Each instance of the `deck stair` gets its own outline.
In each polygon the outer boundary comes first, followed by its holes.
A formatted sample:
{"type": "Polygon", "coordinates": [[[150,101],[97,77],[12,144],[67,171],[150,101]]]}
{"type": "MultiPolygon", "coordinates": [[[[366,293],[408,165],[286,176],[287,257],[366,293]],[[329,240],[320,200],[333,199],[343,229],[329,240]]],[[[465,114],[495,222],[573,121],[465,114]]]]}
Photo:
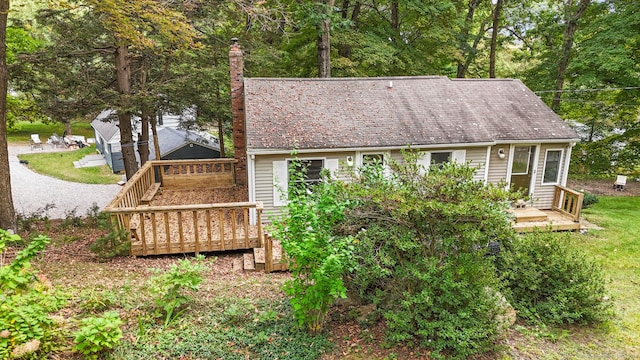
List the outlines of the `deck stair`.
{"type": "Polygon", "coordinates": [[[533,207],[528,206],[530,207],[512,209],[511,212],[515,215],[515,219],[516,223],[533,222],[543,222],[548,220],[548,215],[544,212],[533,207]]]}
{"type": "Polygon", "coordinates": [[[282,247],[279,241],[266,236],[265,236],[271,244],[272,259],[270,263],[265,255],[269,252],[266,247],[259,248],[255,248],[250,252],[244,253],[243,256],[244,271],[246,272],[261,271],[272,272],[270,271],[287,270],[286,264],[282,263],[282,247]]]}

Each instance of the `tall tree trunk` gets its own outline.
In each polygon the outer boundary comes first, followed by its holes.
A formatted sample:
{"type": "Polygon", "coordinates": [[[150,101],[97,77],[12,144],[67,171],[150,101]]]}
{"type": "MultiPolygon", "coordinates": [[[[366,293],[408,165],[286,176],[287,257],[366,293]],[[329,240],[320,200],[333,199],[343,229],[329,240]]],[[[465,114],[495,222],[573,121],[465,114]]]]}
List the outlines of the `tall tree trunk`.
{"type": "Polygon", "coordinates": [[[12,197],[10,172],[8,154],[7,132],[6,123],[7,97],[8,75],[6,61],[6,35],[7,19],[9,8],[9,0],[0,0],[0,228],[6,230],[17,231],[16,215],[12,197]]]}
{"type": "Polygon", "coordinates": [[[501,14],[502,4],[503,6],[503,0],[497,0],[497,1],[493,10],[493,15],[492,34],[490,48],[490,61],[489,78],[495,78],[496,76],[495,70],[496,60],[497,37],[499,30],[499,22],[501,14]]]}
{"type": "MultiPolygon", "coordinates": [[[[144,165],[149,159],[149,127],[151,118],[154,117],[155,113],[149,104],[148,97],[142,100],[141,111],[141,131],[138,135],[138,139],[137,146],[140,159],[140,165],[144,165]]],[[[144,88],[146,87],[149,65],[145,58],[143,64],[140,70],[140,87],[144,88]]],[[[156,153],[156,160],[160,160],[160,154],[156,153]]]]}
{"type": "MultiPolygon", "coordinates": [[[[461,36],[460,49],[463,53],[463,57],[466,58],[464,62],[460,60],[458,62],[456,78],[464,78],[468,69],[468,65],[471,61],[473,57],[472,50],[475,50],[475,46],[464,56],[467,45],[469,34],[470,29],[473,22],[475,11],[477,7],[482,0],[469,0],[467,13],[463,27],[461,30],[461,36]]],[[[481,34],[479,31],[479,35],[481,34]]]]}
{"type": "Polygon", "coordinates": [[[558,67],[554,97],[552,101],[552,109],[557,112],[559,110],[563,86],[564,86],[565,76],[569,61],[573,44],[578,21],[592,0],[580,0],[573,12],[573,0],[569,2],[567,13],[565,19],[566,26],[564,30],[562,47],[558,67]]]}
{"type": "Polygon", "coordinates": [[[397,1],[392,1],[391,6],[391,25],[392,29],[397,30],[399,29],[399,5],[397,1]]]}
{"type": "MultiPolygon", "coordinates": [[[[149,130],[151,118],[153,118],[155,114],[153,112],[150,107],[145,104],[142,106],[141,117],[141,132],[138,137],[138,151],[140,158],[140,164],[143,165],[149,160],[149,130]]],[[[156,152],[155,160],[160,160],[160,154],[156,152]]]]}
{"type": "Polygon", "coordinates": [[[123,156],[125,171],[128,180],[138,171],[138,165],[135,154],[132,130],[130,105],[130,79],[131,73],[128,54],[128,45],[119,45],[115,52],[115,62],[118,90],[120,94],[120,107],[118,111],[119,126],[121,139],[121,149],[123,156]]]}
{"type": "Polygon", "coordinates": [[[327,78],[331,77],[330,52],[331,49],[330,44],[330,22],[329,17],[334,5],[335,0],[323,0],[320,7],[320,10],[323,14],[323,19],[320,24],[320,33],[317,38],[317,46],[318,66],[319,78],[327,78]]]}

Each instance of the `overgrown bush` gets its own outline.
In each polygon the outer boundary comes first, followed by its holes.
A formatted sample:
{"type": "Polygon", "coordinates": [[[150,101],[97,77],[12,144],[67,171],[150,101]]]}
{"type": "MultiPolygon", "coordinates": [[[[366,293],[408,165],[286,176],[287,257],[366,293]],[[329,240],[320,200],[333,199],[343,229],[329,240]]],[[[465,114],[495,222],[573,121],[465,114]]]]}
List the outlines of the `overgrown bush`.
{"type": "Polygon", "coordinates": [[[498,333],[499,297],[500,289],[492,259],[486,256],[488,244],[497,243],[508,249],[513,232],[506,210],[512,196],[501,188],[473,180],[474,168],[452,163],[426,169],[416,165],[416,153],[406,153],[404,164],[390,162],[386,170],[379,164],[361,169],[351,183],[335,182],[325,176],[324,181],[309,188],[294,174],[290,175],[289,200],[285,216],[278,224],[277,236],[282,239],[284,251],[292,258],[293,279],[287,289],[294,311],[299,320],[312,328],[321,324],[314,315],[326,310],[333,300],[347,293],[362,303],[375,305],[386,321],[388,331],[386,337],[389,342],[418,345],[432,350],[432,356],[465,357],[490,349],[498,333]]]}
{"type": "Polygon", "coordinates": [[[509,289],[508,298],[520,317],[531,323],[563,324],[572,323],[590,323],[606,319],[610,314],[612,305],[605,286],[607,281],[599,264],[589,257],[569,235],[549,232],[537,232],[516,238],[512,250],[501,254],[500,269],[504,280],[509,289]]]}
{"type": "MultiPolygon", "coordinates": [[[[59,327],[50,314],[56,311],[64,304],[63,300],[46,281],[40,281],[35,270],[31,268],[30,260],[45,248],[46,244],[50,241],[48,237],[38,236],[31,240],[24,249],[19,252],[12,262],[6,265],[1,260],[0,275],[0,358],[6,358],[26,356],[36,356],[32,354],[45,354],[54,348],[57,341],[59,327]]],[[[3,253],[8,242],[19,241],[19,236],[10,234],[4,230],[0,229],[0,255],[4,261],[3,253]]]]}
{"type": "Polygon", "coordinates": [[[167,326],[185,310],[180,308],[191,301],[189,294],[190,291],[197,291],[203,279],[202,274],[207,268],[204,263],[204,255],[198,255],[193,261],[189,259],[183,259],[179,260],[178,264],[172,264],[169,270],[154,269],[155,276],[150,279],[150,291],[154,299],[156,307],[156,316],[160,317],[164,317],[164,326],[167,326]]]}
{"type": "Polygon", "coordinates": [[[75,334],[75,345],[74,349],[89,359],[97,359],[99,354],[109,349],[113,349],[119,342],[122,337],[122,330],[119,328],[122,322],[118,313],[114,311],[104,313],[101,317],[89,317],[81,320],[81,327],[75,334]]]}
{"type": "Polygon", "coordinates": [[[339,237],[332,233],[332,229],[343,220],[343,214],[347,204],[338,193],[342,185],[331,180],[327,173],[323,174],[325,180],[310,189],[304,179],[306,172],[302,162],[294,162],[289,175],[289,199],[284,219],[275,222],[274,233],[277,238],[281,239],[284,252],[293,260],[290,265],[292,279],[286,282],[284,289],[290,300],[294,315],[300,325],[306,327],[313,332],[318,332],[321,328],[330,305],[337,298],[346,297],[346,289],[342,280],[343,275],[352,266],[350,255],[352,250],[350,237],[339,237]]]}

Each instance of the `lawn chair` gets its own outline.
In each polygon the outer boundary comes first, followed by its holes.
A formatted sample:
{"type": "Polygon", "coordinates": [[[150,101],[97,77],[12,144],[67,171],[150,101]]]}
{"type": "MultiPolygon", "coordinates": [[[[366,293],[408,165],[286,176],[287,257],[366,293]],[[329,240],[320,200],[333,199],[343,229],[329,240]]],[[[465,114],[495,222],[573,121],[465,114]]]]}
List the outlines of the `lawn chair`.
{"type": "Polygon", "coordinates": [[[623,191],[626,184],[627,178],[627,176],[619,175],[618,175],[616,180],[614,183],[614,189],[618,191],[623,191]]]}
{"type": "Polygon", "coordinates": [[[49,139],[48,142],[54,149],[58,147],[58,146],[62,146],[66,147],[66,143],[62,141],[60,137],[55,133],[53,133],[49,139]]]}
{"type": "Polygon", "coordinates": [[[29,141],[31,151],[32,150],[38,149],[43,150],[43,145],[41,140],[40,139],[38,134],[31,134],[31,138],[29,141]]]}

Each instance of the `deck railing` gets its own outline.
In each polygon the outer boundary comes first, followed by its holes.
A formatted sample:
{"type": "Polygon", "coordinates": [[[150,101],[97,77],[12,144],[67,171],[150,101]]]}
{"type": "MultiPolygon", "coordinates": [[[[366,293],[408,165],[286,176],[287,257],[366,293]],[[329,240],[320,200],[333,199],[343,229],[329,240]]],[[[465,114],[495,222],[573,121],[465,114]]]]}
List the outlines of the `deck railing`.
{"type": "Polygon", "coordinates": [[[270,234],[264,234],[263,237],[265,252],[265,272],[269,273],[275,271],[284,271],[288,270],[288,264],[285,258],[286,257],[278,241],[279,250],[274,252],[274,240],[270,234]]]}
{"type": "Polygon", "coordinates": [[[237,203],[208,204],[163,206],[146,206],[119,208],[112,208],[107,211],[111,214],[112,223],[128,231],[128,239],[131,243],[131,255],[144,255],[186,253],[195,253],[211,251],[219,251],[254,248],[263,246],[263,237],[261,223],[262,203],[237,203]],[[250,225],[249,218],[249,212],[254,208],[257,216],[256,225],[250,225]]]}
{"type": "Polygon", "coordinates": [[[552,209],[564,214],[571,216],[575,222],[578,222],[580,218],[583,202],[584,193],[561,186],[557,185],[555,187],[552,209]]]}

